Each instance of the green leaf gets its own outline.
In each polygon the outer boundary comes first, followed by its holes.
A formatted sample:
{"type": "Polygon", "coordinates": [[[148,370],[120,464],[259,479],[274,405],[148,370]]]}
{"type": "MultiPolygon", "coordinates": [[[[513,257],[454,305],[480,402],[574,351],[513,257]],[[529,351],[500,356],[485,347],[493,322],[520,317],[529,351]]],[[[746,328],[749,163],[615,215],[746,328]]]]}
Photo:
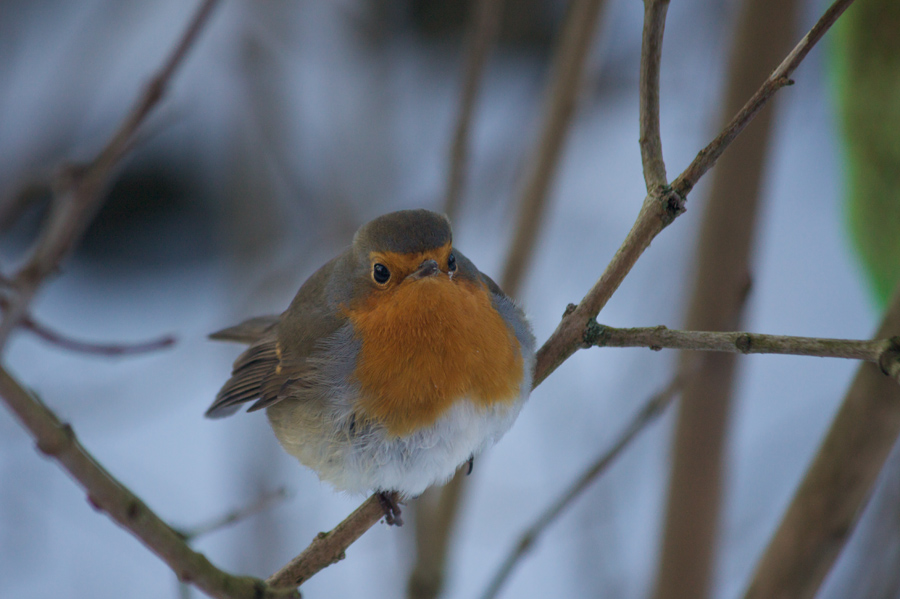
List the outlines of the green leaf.
{"type": "Polygon", "coordinates": [[[883,307],[900,278],[900,0],[862,0],[850,7],[837,25],[837,36],[831,52],[843,134],[846,174],[847,215],[853,241],[865,267],[877,301],[883,307]]]}

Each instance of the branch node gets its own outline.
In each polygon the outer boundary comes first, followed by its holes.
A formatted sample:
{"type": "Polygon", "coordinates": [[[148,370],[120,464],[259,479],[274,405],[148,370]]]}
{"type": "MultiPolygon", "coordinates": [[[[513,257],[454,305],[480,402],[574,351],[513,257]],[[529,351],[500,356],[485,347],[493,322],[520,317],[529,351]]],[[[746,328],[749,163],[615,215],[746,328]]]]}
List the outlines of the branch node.
{"type": "Polygon", "coordinates": [[[598,323],[595,318],[588,319],[588,321],[583,332],[582,339],[584,348],[589,348],[598,345],[602,345],[602,341],[606,334],[606,327],[598,323]]]}
{"type": "Polygon", "coordinates": [[[258,580],[254,582],[254,595],[256,599],[264,599],[266,595],[267,586],[262,580],[258,580]]]}
{"type": "Polygon", "coordinates": [[[54,435],[53,438],[46,438],[38,439],[36,444],[39,451],[45,455],[51,457],[55,457],[64,451],[67,447],[71,446],[75,439],[75,434],[73,429],[69,423],[61,423],[58,427],[59,435],[54,435]]]}
{"type": "Polygon", "coordinates": [[[670,186],[660,187],[656,195],[663,204],[664,208],[663,227],[665,227],[672,223],[675,219],[686,211],[686,198],[677,192],[670,186]]]}
{"type": "Polygon", "coordinates": [[[569,303],[566,307],[564,312],[563,315],[563,319],[571,314],[577,309],[577,305],[573,303],[569,303]]]}
{"type": "Polygon", "coordinates": [[[137,500],[133,500],[128,503],[126,513],[128,519],[133,521],[137,519],[140,513],[140,505],[137,500]]]}
{"type": "Polygon", "coordinates": [[[749,333],[744,333],[735,338],[735,347],[742,353],[747,354],[751,352],[753,342],[752,337],[749,333]]]}
{"type": "Polygon", "coordinates": [[[900,381],[900,336],[896,336],[888,339],[888,345],[878,358],[878,364],[884,374],[900,381]]]}

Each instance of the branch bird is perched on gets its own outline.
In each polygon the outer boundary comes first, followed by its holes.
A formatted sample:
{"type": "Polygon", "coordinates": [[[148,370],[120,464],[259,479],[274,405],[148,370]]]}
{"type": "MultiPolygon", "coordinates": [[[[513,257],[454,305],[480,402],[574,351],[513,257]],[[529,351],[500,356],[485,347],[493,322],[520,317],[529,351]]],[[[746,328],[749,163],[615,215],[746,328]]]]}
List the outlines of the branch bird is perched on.
{"type": "Polygon", "coordinates": [[[280,316],[258,317],[211,335],[215,338],[249,343],[249,348],[234,362],[233,373],[206,414],[212,418],[230,415],[247,402],[254,402],[248,411],[265,408],[272,427],[283,448],[339,490],[379,493],[390,524],[400,511],[390,498],[391,491],[410,498],[421,494],[428,486],[448,480],[459,466],[492,444],[509,429],[531,390],[535,339],[521,309],[452,245],[450,225],[446,217],[424,210],[405,210],[384,215],[359,228],[348,249],[324,265],[303,284],[287,311],[280,316]]]}

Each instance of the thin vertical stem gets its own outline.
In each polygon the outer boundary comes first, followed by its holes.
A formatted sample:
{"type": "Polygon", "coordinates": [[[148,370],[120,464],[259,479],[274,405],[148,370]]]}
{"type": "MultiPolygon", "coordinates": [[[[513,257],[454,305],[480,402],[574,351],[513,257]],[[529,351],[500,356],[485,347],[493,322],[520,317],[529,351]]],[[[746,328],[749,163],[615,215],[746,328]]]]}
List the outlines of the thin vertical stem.
{"type": "Polygon", "coordinates": [[[495,44],[500,28],[504,4],[504,0],[480,0],[474,3],[473,19],[467,34],[467,50],[464,68],[459,110],[450,151],[450,161],[447,178],[444,211],[453,223],[458,213],[461,196],[465,183],[474,111],[483,78],[483,73],[491,50],[495,44]]]}

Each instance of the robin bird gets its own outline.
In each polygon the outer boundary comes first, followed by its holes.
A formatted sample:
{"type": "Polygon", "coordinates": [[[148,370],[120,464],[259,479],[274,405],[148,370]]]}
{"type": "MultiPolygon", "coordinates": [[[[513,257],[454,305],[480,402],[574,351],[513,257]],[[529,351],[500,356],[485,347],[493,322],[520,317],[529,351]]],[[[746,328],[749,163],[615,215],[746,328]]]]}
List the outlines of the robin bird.
{"type": "Polygon", "coordinates": [[[378,493],[389,523],[400,523],[395,496],[416,497],[432,484],[446,482],[458,467],[497,441],[510,427],[530,393],[534,362],[534,338],[523,311],[453,245],[448,218],[426,210],[405,210],[384,215],[360,227],[348,249],[324,265],[303,284],[287,310],[279,316],[258,317],[210,335],[214,339],[236,341],[250,344],[233,364],[233,372],[206,413],[209,418],[226,417],[253,400],[248,412],[265,408],[271,427],[284,449],[340,491],[378,493]]]}

